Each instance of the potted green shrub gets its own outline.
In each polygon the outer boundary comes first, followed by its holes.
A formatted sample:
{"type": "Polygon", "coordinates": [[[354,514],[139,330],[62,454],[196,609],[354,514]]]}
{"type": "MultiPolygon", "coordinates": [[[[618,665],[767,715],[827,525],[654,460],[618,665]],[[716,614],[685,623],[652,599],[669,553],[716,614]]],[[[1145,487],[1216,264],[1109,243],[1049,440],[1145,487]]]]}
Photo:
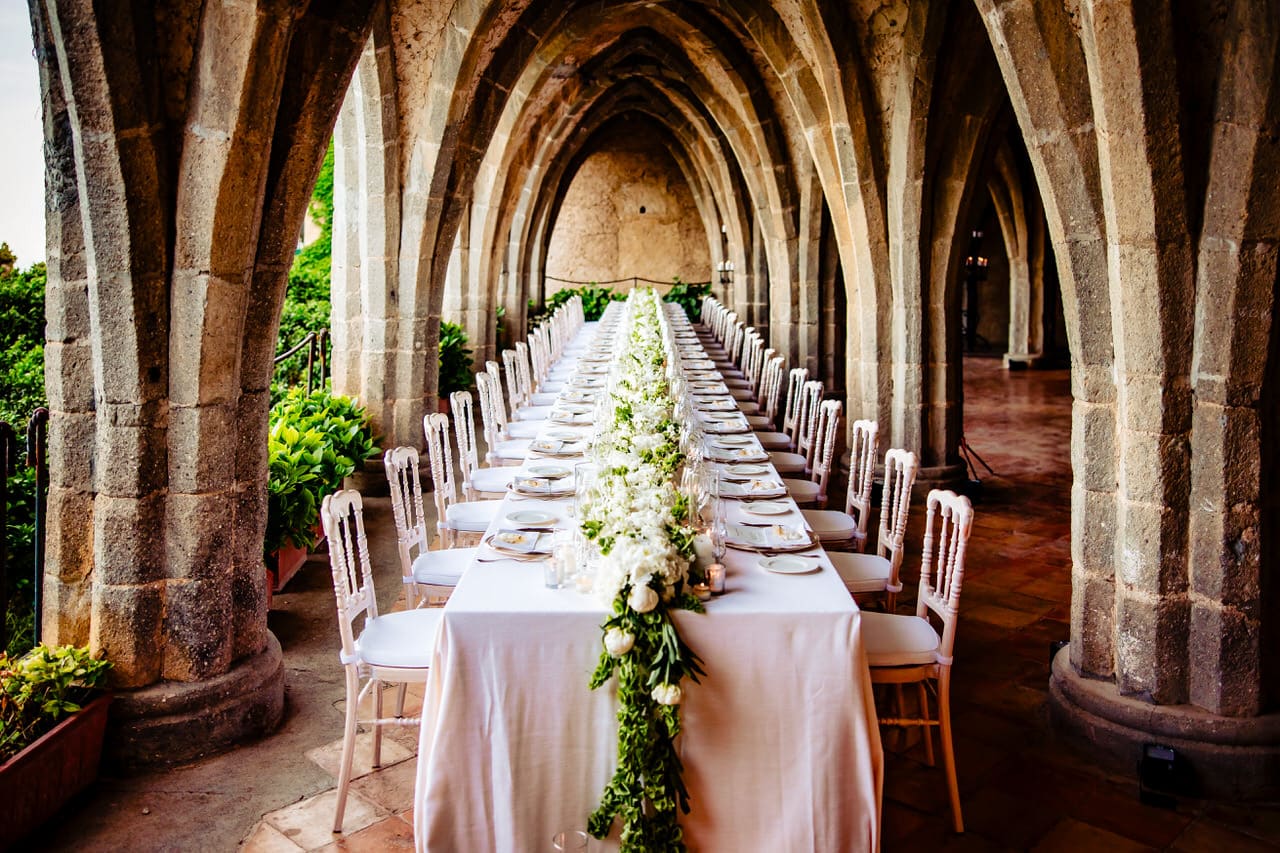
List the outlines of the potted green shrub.
{"type": "Polygon", "coordinates": [[[19,659],[0,654],[0,802],[4,803],[4,820],[0,822],[0,849],[9,849],[96,779],[101,755],[110,694],[101,690],[111,663],[93,657],[86,649],[67,646],[55,648],[41,644],[19,659]]]}
{"type": "Polygon", "coordinates": [[[473,360],[471,348],[467,347],[468,337],[464,328],[461,325],[442,320],[440,328],[439,357],[438,364],[438,411],[448,413],[448,403],[450,394],[459,390],[468,390],[473,382],[473,360]]]}
{"type": "Polygon", "coordinates": [[[355,400],[320,389],[307,394],[301,389],[293,389],[272,410],[268,446],[268,500],[266,533],[264,543],[271,591],[278,592],[300,567],[322,534],[319,522],[319,508],[324,496],[341,488],[345,479],[379,451],[366,411],[355,400]]]}

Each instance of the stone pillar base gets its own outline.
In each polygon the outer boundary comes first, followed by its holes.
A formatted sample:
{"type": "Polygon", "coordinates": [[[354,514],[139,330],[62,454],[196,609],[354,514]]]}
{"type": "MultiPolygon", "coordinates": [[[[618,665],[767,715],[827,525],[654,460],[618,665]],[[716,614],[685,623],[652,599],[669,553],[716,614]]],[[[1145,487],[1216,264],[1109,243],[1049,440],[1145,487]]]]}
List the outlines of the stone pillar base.
{"type": "Polygon", "coordinates": [[[1003,357],[1003,363],[1005,368],[1009,370],[1014,370],[1033,369],[1040,366],[1043,360],[1042,354],[1038,353],[1006,353],[1003,357]]]}
{"type": "Polygon", "coordinates": [[[1049,713],[1054,726],[1114,771],[1134,777],[1144,743],[1158,743],[1175,749],[1193,768],[1198,796],[1217,799],[1280,800],[1280,713],[1246,718],[1219,717],[1191,705],[1161,706],[1122,696],[1114,683],[1082,677],[1071,666],[1067,647],[1054,657],[1050,681],[1049,713]]]}
{"type": "Polygon", "coordinates": [[[956,489],[968,481],[968,471],[962,462],[940,466],[922,467],[918,468],[914,489],[915,496],[922,501],[930,489],[956,489]]]}
{"type": "Polygon", "coordinates": [[[237,663],[228,673],[200,682],[163,682],[140,689],[117,692],[111,707],[104,757],[113,769],[128,771],[170,766],[211,755],[272,731],[282,719],[284,703],[284,675],[282,650],[278,641],[269,631],[265,650],[237,663]]]}

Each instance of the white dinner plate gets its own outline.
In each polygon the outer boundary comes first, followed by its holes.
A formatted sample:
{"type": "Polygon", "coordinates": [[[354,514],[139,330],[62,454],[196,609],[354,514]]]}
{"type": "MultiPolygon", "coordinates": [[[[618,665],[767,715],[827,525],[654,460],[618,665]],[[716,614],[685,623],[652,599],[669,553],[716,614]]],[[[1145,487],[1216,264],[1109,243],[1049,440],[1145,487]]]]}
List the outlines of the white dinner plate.
{"type": "Polygon", "coordinates": [[[740,414],[736,412],[711,412],[703,414],[708,420],[721,421],[736,421],[740,414]]]}
{"type": "Polygon", "coordinates": [[[711,442],[714,446],[727,447],[738,447],[753,444],[755,440],[752,436],[742,435],[725,435],[717,438],[711,442]]]}
{"type": "Polygon", "coordinates": [[[532,476],[552,480],[563,478],[570,473],[570,469],[563,466],[551,465],[535,465],[527,468],[528,474],[532,476]]]}
{"type": "Polygon", "coordinates": [[[768,571],[783,574],[802,574],[812,572],[821,568],[821,564],[815,560],[786,555],[775,556],[762,558],[759,562],[760,566],[768,571]]]}
{"type": "Polygon", "coordinates": [[[770,500],[768,501],[757,501],[749,503],[744,503],[742,506],[746,512],[757,515],[779,515],[789,513],[791,509],[790,503],[783,501],[770,500]]]}
{"type": "Polygon", "coordinates": [[[730,465],[725,469],[730,475],[737,476],[754,476],[768,474],[768,469],[765,465],[752,464],[750,465],[730,465]]]}
{"type": "Polygon", "coordinates": [[[547,438],[563,441],[570,441],[579,439],[582,435],[578,431],[570,430],[561,429],[557,430],[548,430],[545,434],[547,438]]]}
{"type": "Polygon", "coordinates": [[[506,516],[506,521],[516,526],[525,527],[539,527],[552,525],[559,520],[559,517],[551,513],[535,510],[520,510],[506,516]]]}

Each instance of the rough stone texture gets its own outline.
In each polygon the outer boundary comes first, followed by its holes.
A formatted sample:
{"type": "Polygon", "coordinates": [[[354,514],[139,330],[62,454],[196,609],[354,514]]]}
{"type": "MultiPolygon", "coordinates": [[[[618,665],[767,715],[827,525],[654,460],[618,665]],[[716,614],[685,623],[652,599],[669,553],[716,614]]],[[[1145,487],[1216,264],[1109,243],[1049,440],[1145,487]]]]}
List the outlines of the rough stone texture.
{"type": "MultiPolygon", "coordinates": [[[[119,702],[151,707],[156,732],[177,724],[189,741],[217,716],[212,749],[261,732],[279,719],[279,660],[251,689],[275,694],[274,712],[255,700],[238,711],[185,707],[182,722],[164,721],[175,707],[163,693],[127,693],[161,681],[234,683],[245,675],[235,664],[260,652],[269,641],[261,586],[266,395],[287,265],[347,78],[369,31],[372,1],[298,11],[286,5],[193,4],[154,11],[34,1],[31,6],[45,109],[49,264],[48,313],[51,494],[45,625],[50,640],[84,642],[111,658],[119,702]]],[[[177,741],[159,747],[180,757],[177,741]]]]}
{"type": "MultiPolygon", "coordinates": [[[[572,177],[552,230],[546,265],[546,276],[573,281],[604,281],[636,276],[668,282],[677,277],[685,281],[705,281],[711,277],[711,263],[704,230],[687,183],[667,149],[657,127],[650,122],[624,121],[609,128],[584,152],[585,158],[572,177]]],[[[549,278],[545,289],[549,295],[564,286],[549,278]]]]}
{"type": "Polygon", "coordinates": [[[1199,704],[1180,737],[1274,709],[1277,623],[1275,456],[1280,338],[1273,323],[1280,238],[1280,12],[1272,3],[1186,4],[1182,11],[1114,0],[855,3],[846,21],[812,0],[726,4],[420,2],[199,7],[154,21],[108,4],[89,9],[49,0],[33,4],[45,108],[49,220],[48,362],[53,478],[48,596],[59,604],[50,636],[85,637],[115,657],[121,687],[169,678],[212,679],[270,646],[261,587],[266,398],[285,277],[305,203],[340,105],[334,311],[335,385],[368,403],[389,443],[417,443],[436,390],[434,350],[444,306],[465,323],[482,359],[497,347],[493,309],[507,307],[508,336],[523,336],[524,307],[548,274],[587,278],[654,273],[649,256],[674,264],[668,274],[700,280],[723,257],[738,268],[721,295],[779,351],[819,372],[853,415],[880,419],[883,445],[911,448],[933,475],[955,476],[963,421],[958,284],[969,226],[992,198],[1010,271],[1009,355],[1033,355],[1044,259],[1052,247],[1073,368],[1071,666],[1141,703],[1199,704]],[[679,210],[669,245],[613,212],[612,232],[579,228],[578,258],[608,256],[612,239],[644,253],[645,269],[628,269],[627,249],[594,271],[559,270],[575,211],[593,217],[604,205],[679,210]],[[643,199],[616,188],[661,146],[663,192],[643,199]],[[605,131],[624,114],[656,130],[610,141],[605,131]],[[228,533],[217,543],[189,536],[188,527],[228,533]]]}

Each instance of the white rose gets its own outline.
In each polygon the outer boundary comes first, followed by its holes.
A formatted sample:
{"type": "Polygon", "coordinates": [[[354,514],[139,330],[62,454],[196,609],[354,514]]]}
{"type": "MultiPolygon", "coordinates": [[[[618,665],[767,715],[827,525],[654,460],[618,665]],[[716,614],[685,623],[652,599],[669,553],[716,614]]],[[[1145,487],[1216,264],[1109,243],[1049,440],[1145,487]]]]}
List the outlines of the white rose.
{"type": "Polygon", "coordinates": [[[677,685],[666,683],[655,685],[650,696],[658,703],[662,705],[678,705],[682,700],[682,689],[677,685]]]}
{"type": "Polygon", "coordinates": [[[634,586],[628,600],[629,606],[635,611],[639,613],[645,613],[654,609],[658,603],[659,598],[656,592],[647,586],[634,586]]]}
{"type": "Polygon", "coordinates": [[[604,644],[609,654],[614,657],[619,657],[627,653],[633,648],[635,639],[634,635],[617,627],[607,630],[604,639],[604,644]]]}

